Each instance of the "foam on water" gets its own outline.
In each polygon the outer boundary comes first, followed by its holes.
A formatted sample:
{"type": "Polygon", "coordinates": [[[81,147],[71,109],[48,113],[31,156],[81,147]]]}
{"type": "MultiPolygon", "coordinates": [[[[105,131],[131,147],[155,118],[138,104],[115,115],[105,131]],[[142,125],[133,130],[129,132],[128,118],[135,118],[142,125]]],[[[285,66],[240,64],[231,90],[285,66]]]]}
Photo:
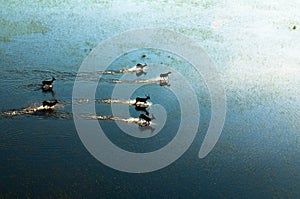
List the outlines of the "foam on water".
{"type": "MultiPolygon", "coordinates": [[[[129,123],[136,124],[140,126],[148,126],[146,121],[144,120],[142,120],[138,118],[132,118],[134,117],[127,118],[123,118],[111,116],[106,116],[94,115],[90,115],[85,117],[89,119],[104,120],[108,120],[119,121],[129,123]]],[[[150,121],[150,125],[152,124],[150,121]]]]}
{"type": "Polygon", "coordinates": [[[130,73],[141,72],[145,71],[145,69],[146,67],[142,69],[143,68],[138,68],[135,66],[132,67],[127,69],[113,70],[98,71],[94,72],[81,72],[76,75],[80,77],[84,77],[86,76],[95,74],[100,75],[113,75],[125,73],[130,73]]]}
{"type": "Polygon", "coordinates": [[[45,113],[53,113],[52,117],[53,116],[61,118],[70,118],[71,113],[57,112],[54,113],[55,107],[58,108],[63,108],[63,105],[48,106],[44,106],[40,105],[42,106],[31,106],[24,108],[20,109],[16,109],[0,112],[0,119],[2,118],[6,118],[11,117],[25,115],[33,115],[37,114],[37,115],[45,113]]]}
{"type": "Polygon", "coordinates": [[[148,107],[152,106],[152,103],[150,102],[142,103],[144,102],[137,102],[137,104],[135,100],[127,100],[111,99],[75,99],[73,100],[79,103],[93,103],[91,102],[104,103],[108,104],[115,103],[123,104],[128,105],[132,105],[130,106],[136,105],[142,107],[148,107]]]}
{"type": "Polygon", "coordinates": [[[112,79],[107,79],[107,81],[114,83],[125,83],[129,84],[138,83],[161,83],[163,80],[159,77],[155,77],[157,78],[147,79],[142,79],[128,80],[112,79]]]}

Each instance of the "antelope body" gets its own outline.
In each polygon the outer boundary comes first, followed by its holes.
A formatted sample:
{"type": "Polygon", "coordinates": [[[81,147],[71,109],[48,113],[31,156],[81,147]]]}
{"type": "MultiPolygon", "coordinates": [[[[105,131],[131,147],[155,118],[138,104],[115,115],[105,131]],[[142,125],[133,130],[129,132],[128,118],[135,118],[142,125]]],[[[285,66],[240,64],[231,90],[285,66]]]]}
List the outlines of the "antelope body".
{"type": "Polygon", "coordinates": [[[168,79],[168,75],[172,73],[170,72],[166,72],[168,73],[164,73],[160,74],[160,77],[165,80],[167,77],[168,79]]]}
{"type": "Polygon", "coordinates": [[[58,103],[58,100],[50,101],[52,100],[47,100],[43,101],[42,105],[43,103],[43,107],[48,106],[48,107],[52,107],[58,103]]]}
{"type": "Polygon", "coordinates": [[[150,100],[150,96],[147,95],[146,98],[137,97],[136,100],[135,105],[139,102],[146,103],[149,98],[150,100]]]}
{"type": "Polygon", "coordinates": [[[142,64],[138,63],[137,65],[136,63],[136,68],[140,69],[144,69],[147,65],[148,64],[142,64]]]}

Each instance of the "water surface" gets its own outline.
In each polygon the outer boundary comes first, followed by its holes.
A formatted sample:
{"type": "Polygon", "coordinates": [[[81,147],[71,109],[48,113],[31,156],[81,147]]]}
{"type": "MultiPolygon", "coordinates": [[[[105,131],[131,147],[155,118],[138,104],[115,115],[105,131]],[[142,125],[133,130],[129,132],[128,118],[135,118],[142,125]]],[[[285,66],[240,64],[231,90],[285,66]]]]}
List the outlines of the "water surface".
{"type": "MultiPolygon", "coordinates": [[[[299,159],[300,145],[299,119],[300,105],[300,58],[298,53],[300,49],[299,37],[300,19],[299,11],[300,5],[298,1],[218,1],[214,0],[200,1],[161,1],[157,2],[133,1],[89,1],[78,3],[74,1],[58,2],[38,1],[0,1],[0,30],[0,111],[22,110],[28,107],[39,107],[42,101],[55,98],[60,100],[61,104],[55,112],[50,114],[22,114],[17,116],[0,118],[0,197],[6,197],[104,197],[166,197],[219,198],[300,198],[300,163],[299,159]],[[177,161],[164,169],[151,173],[137,175],[119,172],[103,165],[91,156],[81,142],[77,134],[74,123],[70,116],[73,84],[78,69],[84,59],[97,44],[106,39],[125,30],[145,27],[155,27],[168,28],[179,32],[196,40],[214,61],[223,79],[227,97],[227,113],[225,125],[221,137],[213,151],[205,159],[198,159],[198,152],[209,124],[210,112],[210,97],[201,77],[193,76],[193,71],[182,71],[185,76],[190,77],[198,96],[201,115],[199,131],[189,150],[177,161]],[[54,76],[58,79],[54,84],[54,92],[42,92],[38,87],[42,80],[50,78],[54,76]]],[[[157,149],[169,142],[173,138],[178,120],[177,102],[168,88],[155,83],[138,89],[132,98],[152,91],[153,103],[163,103],[170,116],[167,124],[161,132],[147,140],[134,139],[118,130],[114,120],[99,120],[111,141],[129,150],[143,152],[157,149]]],[[[183,63],[189,68],[185,60],[167,53],[142,49],[120,57],[108,70],[121,70],[133,67],[137,63],[161,63],[179,69],[183,63]],[[146,58],[140,57],[144,53],[148,54],[146,58]]],[[[109,99],[115,83],[106,81],[99,82],[102,91],[95,94],[97,99],[109,99]]],[[[96,103],[98,115],[111,115],[109,104],[96,103]]],[[[106,74],[105,79],[117,79],[123,74],[106,74]]],[[[128,107],[133,118],[139,116],[133,107],[128,107]]],[[[147,79],[147,75],[142,75],[139,79],[147,79]]],[[[136,74],[132,73],[132,79],[137,78],[136,74]]]]}

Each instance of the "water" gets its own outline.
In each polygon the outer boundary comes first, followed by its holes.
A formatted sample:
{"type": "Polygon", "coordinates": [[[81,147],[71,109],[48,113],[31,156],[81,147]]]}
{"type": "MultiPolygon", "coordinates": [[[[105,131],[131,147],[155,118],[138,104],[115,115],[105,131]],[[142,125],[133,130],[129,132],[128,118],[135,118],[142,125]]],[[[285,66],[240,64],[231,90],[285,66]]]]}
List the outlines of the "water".
{"type": "MultiPolygon", "coordinates": [[[[0,109],[1,113],[0,126],[0,197],[6,197],[114,197],[146,197],[241,198],[300,198],[299,128],[300,92],[299,50],[300,6],[298,1],[207,1],[169,1],[153,2],[133,1],[87,1],[83,3],[68,1],[63,3],[43,1],[0,1],[0,30],[0,109]],[[76,73],[83,60],[98,43],[129,28],[156,27],[170,28],[197,40],[216,64],[225,84],[227,99],[227,112],[226,121],[221,137],[212,152],[205,159],[198,159],[198,152],[208,126],[210,115],[210,97],[202,79],[194,75],[193,70],[181,71],[185,76],[190,77],[199,100],[201,116],[199,131],[189,150],[176,162],[161,170],[145,174],[132,174],[119,172],[103,165],[91,156],[81,142],[77,134],[71,113],[72,91],[76,73]],[[13,110],[28,112],[28,107],[35,109],[41,106],[43,100],[50,100],[56,98],[61,102],[54,112],[44,112],[16,115],[12,117],[5,117],[13,110]],[[42,80],[50,78],[55,75],[54,92],[43,92],[38,88],[42,80]]],[[[167,124],[161,132],[148,139],[134,139],[118,130],[114,120],[98,120],[108,137],[117,145],[131,151],[142,152],[152,151],[158,149],[171,141],[178,126],[179,117],[178,104],[167,86],[160,86],[159,80],[149,85],[140,87],[130,99],[112,99],[124,102],[151,93],[151,103],[162,103],[170,116],[167,124]]],[[[172,54],[142,49],[120,57],[107,69],[115,74],[102,74],[104,79],[99,82],[96,105],[98,116],[111,116],[110,105],[100,100],[109,99],[113,88],[118,84],[137,84],[136,79],[148,81],[150,74],[122,73],[137,63],[160,63],[177,68],[189,68],[188,63],[172,54]],[[128,74],[130,79],[124,82],[115,82],[124,74],[128,74]],[[141,54],[147,55],[144,59],[141,54]]],[[[128,106],[133,119],[143,112],[137,112],[133,106],[128,106]]],[[[83,74],[83,78],[89,77],[92,82],[95,75],[83,74]]],[[[124,123],[138,129],[138,124],[124,123]]],[[[160,71],[160,66],[148,68],[160,71]]],[[[81,99],[83,104],[88,104],[88,99],[81,99]]],[[[174,76],[170,75],[171,88],[174,76]]]]}

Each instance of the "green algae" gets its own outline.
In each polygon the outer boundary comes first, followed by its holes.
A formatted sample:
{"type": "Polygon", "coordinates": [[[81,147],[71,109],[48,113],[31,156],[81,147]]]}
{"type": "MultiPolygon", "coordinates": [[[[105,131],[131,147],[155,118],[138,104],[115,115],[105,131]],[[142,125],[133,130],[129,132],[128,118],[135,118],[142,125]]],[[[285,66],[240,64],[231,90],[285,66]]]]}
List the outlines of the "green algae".
{"type": "Polygon", "coordinates": [[[213,31],[209,29],[195,28],[183,28],[183,27],[176,30],[179,31],[181,33],[185,34],[189,36],[195,36],[196,38],[200,38],[202,40],[209,40],[209,39],[218,41],[222,41],[222,38],[220,36],[216,35],[215,35],[213,31]]]}
{"type": "MultiPolygon", "coordinates": [[[[164,4],[170,4],[174,3],[178,5],[187,5],[197,8],[202,8],[207,9],[215,5],[215,4],[214,0],[171,0],[173,1],[167,0],[163,0],[159,3],[164,4]]],[[[144,2],[150,2],[152,1],[144,0],[144,2]]],[[[141,2],[140,0],[136,2],[141,2]]]]}
{"type": "Polygon", "coordinates": [[[42,22],[37,20],[31,19],[32,20],[22,21],[11,21],[4,18],[0,17],[0,31],[1,29],[0,36],[0,41],[3,42],[9,42],[12,40],[11,37],[14,36],[24,35],[29,34],[40,33],[44,34],[48,32],[49,31],[49,27],[42,22]]]}

